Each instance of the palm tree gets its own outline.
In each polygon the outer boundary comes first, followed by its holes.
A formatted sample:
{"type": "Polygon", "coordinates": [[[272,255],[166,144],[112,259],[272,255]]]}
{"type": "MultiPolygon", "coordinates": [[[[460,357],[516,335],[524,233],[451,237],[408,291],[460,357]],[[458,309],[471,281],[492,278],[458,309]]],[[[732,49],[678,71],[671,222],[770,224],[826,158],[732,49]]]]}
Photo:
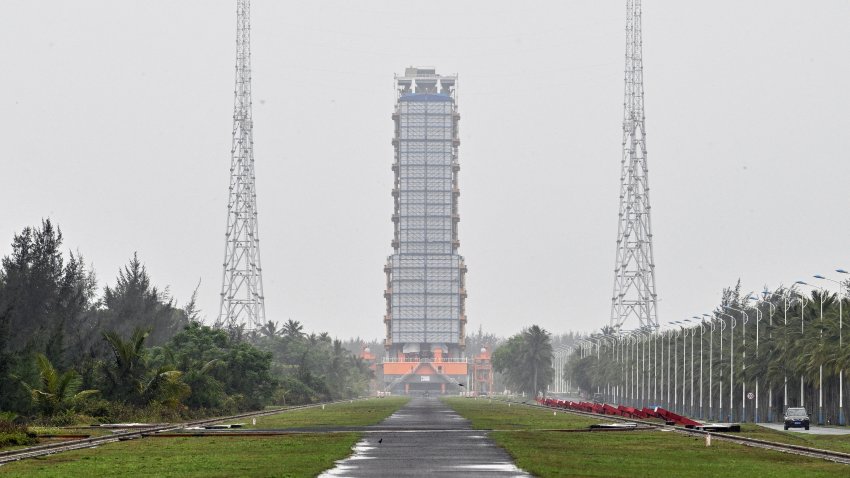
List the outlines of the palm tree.
{"type": "MultiPolygon", "coordinates": [[[[105,367],[105,374],[110,386],[112,396],[120,400],[126,400],[140,405],[155,401],[170,406],[176,406],[189,395],[190,389],[181,379],[182,373],[173,366],[174,358],[167,349],[166,356],[169,363],[164,364],[155,369],[150,369],[146,359],[144,344],[149,331],[137,327],[128,341],[112,330],[103,334],[113,353],[114,362],[105,367]]],[[[211,362],[201,369],[201,373],[205,373],[215,365],[211,362]]]]}
{"type": "Polygon", "coordinates": [[[270,320],[260,328],[260,333],[264,335],[265,337],[269,338],[273,338],[277,336],[281,332],[278,328],[278,324],[270,320]]]}
{"type": "Polygon", "coordinates": [[[520,353],[520,359],[523,369],[532,371],[532,390],[535,397],[539,391],[542,384],[541,378],[545,378],[545,381],[551,380],[552,372],[552,347],[549,332],[536,325],[534,325],[522,332],[522,347],[520,353]]]}
{"type": "Polygon", "coordinates": [[[283,325],[282,330],[283,335],[292,338],[299,338],[304,336],[303,325],[298,321],[293,321],[292,319],[288,319],[288,321],[283,325]]]}
{"type": "Polygon", "coordinates": [[[69,370],[62,374],[57,371],[47,357],[43,354],[37,354],[36,363],[39,370],[39,375],[42,388],[38,389],[34,388],[28,384],[22,383],[30,394],[34,403],[39,407],[44,415],[50,416],[74,403],[99,392],[98,390],[89,390],[79,391],[82,381],[78,373],[73,370],[69,370]]]}
{"type": "Polygon", "coordinates": [[[144,344],[149,332],[145,329],[136,328],[130,339],[125,341],[116,331],[103,332],[103,337],[107,342],[113,354],[113,362],[105,367],[105,375],[110,387],[110,394],[117,398],[139,401],[141,390],[145,389],[142,383],[147,370],[144,358],[144,344]]]}

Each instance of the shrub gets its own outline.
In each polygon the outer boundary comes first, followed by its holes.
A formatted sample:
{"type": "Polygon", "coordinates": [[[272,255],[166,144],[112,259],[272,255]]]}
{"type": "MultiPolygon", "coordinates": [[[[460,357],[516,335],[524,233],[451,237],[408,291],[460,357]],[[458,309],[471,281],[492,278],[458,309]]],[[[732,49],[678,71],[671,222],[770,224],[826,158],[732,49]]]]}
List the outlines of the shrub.
{"type": "Polygon", "coordinates": [[[22,446],[35,444],[37,441],[35,433],[30,432],[25,425],[10,420],[8,415],[5,414],[0,420],[0,448],[11,446],[22,446]]]}

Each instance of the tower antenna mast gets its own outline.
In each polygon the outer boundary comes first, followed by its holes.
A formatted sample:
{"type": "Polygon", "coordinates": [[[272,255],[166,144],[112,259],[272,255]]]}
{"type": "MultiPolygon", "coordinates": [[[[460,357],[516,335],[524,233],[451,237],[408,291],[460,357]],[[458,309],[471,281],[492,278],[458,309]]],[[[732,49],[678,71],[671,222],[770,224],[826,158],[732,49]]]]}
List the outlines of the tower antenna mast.
{"type": "Polygon", "coordinates": [[[614,286],[613,290],[610,327],[618,331],[626,321],[637,319],[641,327],[658,328],[657,300],[651,229],[645,122],[642,49],[642,17],[641,0],[627,0],[625,71],[625,92],[623,126],[623,152],[621,160],[620,198],[614,286]]]}
{"type": "Polygon", "coordinates": [[[255,328],[265,323],[265,313],[257,218],[253,141],[251,83],[250,26],[250,0],[237,0],[237,26],[234,107],[227,224],[220,311],[217,325],[228,327],[243,324],[250,328],[255,328]]]}

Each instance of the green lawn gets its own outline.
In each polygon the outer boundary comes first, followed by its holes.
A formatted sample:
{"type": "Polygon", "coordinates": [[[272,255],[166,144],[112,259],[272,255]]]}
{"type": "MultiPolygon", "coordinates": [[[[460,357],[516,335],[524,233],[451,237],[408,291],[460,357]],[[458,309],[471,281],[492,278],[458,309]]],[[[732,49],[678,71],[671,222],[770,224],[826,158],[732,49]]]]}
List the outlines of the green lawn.
{"type": "Polygon", "coordinates": [[[584,429],[590,425],[605,422],[604,418],[599,419],[566,413],[560,411],[535,408],[516,403],[507,402],[482,398],[475,399],[471,398],[451,397],[442,399],[446,404],[455,409],[458,413],[472,421],[473,428],[480,429],[508,430],[549,429],[584,429]]]}
{"type": "Polygon", "coordinates": [[[0,467],[0,476],[43,477],[108,477],[129,476],[184,477],[224,477],[245,476],[294,477],[313,476],[332,466],[335,461],[348,455],[359,437],[356,433],[262,437],[150,438],[107,445],[94,450],[82,450],[53,455],[43,458],[26,460],[0,467]]]}
{"type": "Polygon", "coordinates": [[[406,404],[409,398],[405,397],[386,397],[327,405],[324,409],[317,407],[287,411],[279,414],[257,417],[257,425],[251,425],[251,419],[237,420],[237,422],[248,422],[247,428],[270,429],[307,427],[327,427],[366,426],[378,423],[406,404]]]}
{"type": "Polygon", "coordinates": [[[88,435],[93,437],[113,434],[111,429],[105,428],[87,427],[83,426],[77,427],[48,427],[34,426],[29,429],[40,436],[45,435],[88,435]]]}
{"type": "Polygon", "coordinates": [[[850,453],[850,435],[819,435],[807,434],[791,431],[785,432],[771,429],[752,424],[742,424],[742,432],[733,434],[764,440],[836,451],[850,453]]]}
{"type": "MultiPolygon", "coordinates": [[[[64,477],[69,476],[95,477],[132,476],[217,477],[250,476],[289,477],[314,476],[350,454],[351,448],[361,437],[361,433],[306,433],[293,435],[261,437],[207,437],[147,438],[105,445],[98,448],[64,453],[37,459],[30,459],[0,467],[0,476],[64,477]]],[[[331,427],[336,426],[363,426],[377,424],[407,402],[402,396],[358,401],[308,409],[298,410],[258,418],[257,428],[331,427]]]]}
{"type": "Polygon", "coordinates": [[[600,420],[558,412],[554,417],[551,411],[515,405],[509,407],[504,402],[453,398],[445,400],[447,404],[472,421],[474,427],[498,430],[490,433],[490,437],[513,456],[518,466],[540,477],[641,477],[645,476],[710,477],[750,476],[769,477],[850,476],[850,467],[825,461],[722,442],[715,440],[710,447],[705,447],[703,437],[690,437],[674,432],[651,431],[574,433],[540,430],[556,428],[570,429],[581,428],[600,420]]]}

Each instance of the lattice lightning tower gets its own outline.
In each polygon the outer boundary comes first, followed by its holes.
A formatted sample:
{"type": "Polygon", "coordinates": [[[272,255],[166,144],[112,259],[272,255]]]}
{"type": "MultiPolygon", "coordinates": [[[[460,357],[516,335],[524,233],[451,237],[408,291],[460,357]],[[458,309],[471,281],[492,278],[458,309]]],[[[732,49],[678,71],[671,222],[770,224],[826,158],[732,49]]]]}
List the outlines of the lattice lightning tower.
{"type": "Polygon", "coordinates": [[[641,327],[658,327],[657,307],[651,226],[645,124],[641,24],[641,0],[627,0],[625,72],[625,93],[623,127],[623,152],[621,163],[619,220],[614,284],[610,326],[618,331],[626,321],[633,318],[638,320],[641,327]]]}
{"type": "Polygon", "coordinates": [[[253,150],[250,48],[250,0],[237,0],[237,29],[234,106],[230,176],[226,239],[220,311],[218,325],[229,326],[240,324],[255,327],[265,323],[265,314],[257,219],[255,179],[253,150]]]}

